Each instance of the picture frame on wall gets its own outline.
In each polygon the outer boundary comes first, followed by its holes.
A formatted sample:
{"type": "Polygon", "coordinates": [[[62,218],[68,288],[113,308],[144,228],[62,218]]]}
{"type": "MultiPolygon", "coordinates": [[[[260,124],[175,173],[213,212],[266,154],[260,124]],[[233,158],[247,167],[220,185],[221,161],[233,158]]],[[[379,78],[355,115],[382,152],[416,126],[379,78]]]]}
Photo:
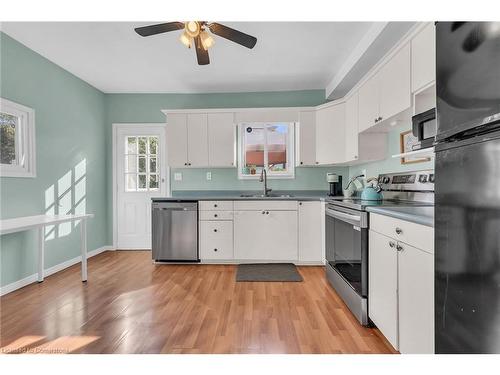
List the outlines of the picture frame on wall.
{"type": "MultiPolygon", "coordinates": [[[[408,130],[400,133],[400,151],[402,154],[414,151],[418,148],[419,143],[418,138],[413,135],[412,130],[408,130]]],[[[422,157],[418,155],[408,155],[401,158],[401,164],[409,164],[425,162],[432,160],[428,157],[422,157]]]]}

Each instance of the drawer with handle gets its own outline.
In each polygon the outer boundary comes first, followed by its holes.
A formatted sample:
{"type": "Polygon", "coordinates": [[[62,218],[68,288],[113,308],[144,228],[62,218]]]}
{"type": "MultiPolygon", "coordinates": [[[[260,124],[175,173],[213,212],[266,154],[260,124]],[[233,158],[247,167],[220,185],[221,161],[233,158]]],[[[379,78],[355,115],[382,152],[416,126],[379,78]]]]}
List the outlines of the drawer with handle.
{"type": "Polygon", "coordinates": [[[226,259],[228,260],[233,258],[233,223],[230,221],[222,221],[216,222],[206,221],[200,223],[200,258],[203,260],[222,259],[226,259]]]}
{"type": "Polygon", "coordinates": [[[233,220],[233,211],[199,211],[199,217],[200,221],[209,221],[228,220],[233,220]]]}
{"type": "Polygon", "coordinates": [[[226,211],[232,211],[233,209],[233,201],[200,201],[199,204],[199,209],[201,210],[226,211]]]}
{"type": "Polygon", "coordinates": [[[374,231],[392,238],[398,241],[408,244],[425,251],[432,253],[434,253],[434,229],[431,227],[399,219],[393,218],[388,216],[371,213],[370,216],[370,230],[374,231]]]}

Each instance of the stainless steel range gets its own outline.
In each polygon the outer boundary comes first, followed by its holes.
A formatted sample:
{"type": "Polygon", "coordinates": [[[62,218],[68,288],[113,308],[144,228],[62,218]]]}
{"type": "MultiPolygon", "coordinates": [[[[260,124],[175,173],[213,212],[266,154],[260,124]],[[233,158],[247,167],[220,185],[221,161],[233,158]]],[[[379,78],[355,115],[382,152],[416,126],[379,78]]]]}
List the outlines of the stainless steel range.
{"type": "Polygon", "coordinates": [[[434,171],[430,170],[385,174],[378,175],[378,182],[382,189],[384,199],[380,201],[368,201],[357,198],[335,197],[327,199],[326,214],[326,274],[330,283],[341,297],[352,312],[363,325],[368,325],[368,242],[369,214],[365,209],[370,206],[432,206],[434,202],[434,171]]]}

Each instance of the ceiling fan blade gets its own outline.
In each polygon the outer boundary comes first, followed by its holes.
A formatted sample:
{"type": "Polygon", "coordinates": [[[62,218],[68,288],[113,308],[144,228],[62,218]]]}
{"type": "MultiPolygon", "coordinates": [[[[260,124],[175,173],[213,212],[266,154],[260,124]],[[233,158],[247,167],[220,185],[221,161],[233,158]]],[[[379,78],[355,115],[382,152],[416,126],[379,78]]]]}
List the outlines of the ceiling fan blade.
{"type": "Polygon", "coordinates": [[[208,65],[210,62],[209,58],[208,51],[204,49],[201,40],[200,36],[199,35],[194,38],[197,57],[198,63],[200,65],[208,65]]]}
{"type": "Polygon", "coordinates": [[[217,35],[239,44],[248,48],[251,49],[254,47],[257,42],[257,38],[239,31],[223,25],[218,23],[212,23],[208,25],[211,32],[217,35]]]}
{"type": "Polygon", "coordinates": [[[172,31],[179,30],[184,28],[184,22],[168,22],[170,23],[165,23],[146,26],[140,27],[134,29],[138,34],[144,37],[158,34],[172,31]]]}

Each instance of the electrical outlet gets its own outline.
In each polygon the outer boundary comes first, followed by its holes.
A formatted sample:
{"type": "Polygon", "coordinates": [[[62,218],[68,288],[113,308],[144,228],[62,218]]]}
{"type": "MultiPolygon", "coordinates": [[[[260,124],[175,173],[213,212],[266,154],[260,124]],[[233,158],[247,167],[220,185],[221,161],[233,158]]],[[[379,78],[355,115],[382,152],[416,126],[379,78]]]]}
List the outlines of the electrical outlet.
{"type": "Polygon", "coordinates": [[[211,172],[207,172],[206,175],[206,180],[208,181],[212,180],[212,176],[211,172]]]}
{"type": "Polygon", "coordinates": [[[177,172],[175,173],[174,174],[174,180],[177,181],[182,181],[182,173],[178,172],[177,172]]]}

